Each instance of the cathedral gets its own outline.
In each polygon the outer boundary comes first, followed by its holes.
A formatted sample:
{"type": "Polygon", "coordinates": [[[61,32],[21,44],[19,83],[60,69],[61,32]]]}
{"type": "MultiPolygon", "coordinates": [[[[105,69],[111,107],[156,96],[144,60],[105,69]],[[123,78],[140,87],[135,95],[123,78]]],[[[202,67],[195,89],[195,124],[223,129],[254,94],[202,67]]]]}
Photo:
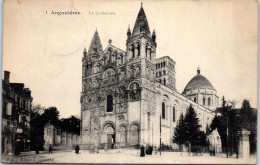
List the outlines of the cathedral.
{"type": "Polygon", "coordinates": [[[157,46],[155,30],[151,33],[148,22],[143,8],[141,5],[133,30],[128,28],[127,32],[126,49],[123,50],[113,45],[110,39],[108,45],[104,50],[97,30],[94,34],[88,50],[84,49],[82,61],[82,89],[80,103],[81,101],[81,141],[84,148],[88,149],[94,146],[102,149],[125,148],[131,148],[139,145],[154,146],[159,147],[160,143],[160,129],[161,131],[161,142],[167,145],[174,147],[176,145],[172,143],[173,134],[179,118],[182,113],[185,115],[187,109],[191,104],[195,110],[200,121],[201,130],[205,131],[208,124],[209,126],[214,116],[214,111],[218,106],[218,98],[216,90],[207,78],[201,75],[199,67],[196,75],[189,82],[182,93],[177,92],[176,88],[175,67],[175,61],[168,56],[156,58],[156,48],[157,46]]]}

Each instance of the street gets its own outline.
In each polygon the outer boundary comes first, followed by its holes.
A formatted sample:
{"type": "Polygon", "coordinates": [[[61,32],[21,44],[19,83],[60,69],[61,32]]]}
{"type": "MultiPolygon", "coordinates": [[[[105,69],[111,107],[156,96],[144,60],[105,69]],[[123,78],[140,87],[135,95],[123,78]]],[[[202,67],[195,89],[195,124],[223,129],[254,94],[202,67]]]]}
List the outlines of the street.
{"type": "Polygon", "coordinates": [[[74,151],[57,151],[52,154],[48,154],[47,152],[42,152],[38,155],[34,154],[34,152],[29,152],[29,154],[23,154],[19,156],[2,155],[2,163],[132,163],[130,164],[139,163],[148,163],[153,164],[157,163],[178,164],[256,164],[256,156],[253,156],[253,158],[247,159],[226,158],[224,155],[213,157],[208,154],[204,154],[201,156],[190,156],[186,153],[170,152],[162,152],[161,157],[158,151],[156,155],[147,155],[144,157],[139,157],[139,151],[135,150],[114,150],[106,151],[102,150],[98,153],[91,153],[88,151],[80,151],[80,154],[75,154],[74,151]]]}

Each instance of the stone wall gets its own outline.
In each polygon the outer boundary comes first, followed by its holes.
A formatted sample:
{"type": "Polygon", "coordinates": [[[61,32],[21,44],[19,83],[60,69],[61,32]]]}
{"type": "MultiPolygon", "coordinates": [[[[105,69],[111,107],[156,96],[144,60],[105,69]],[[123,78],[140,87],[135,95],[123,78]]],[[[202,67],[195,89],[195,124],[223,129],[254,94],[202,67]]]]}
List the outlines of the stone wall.
{"type": "Polygon", "coordinates": [[[53,148],[53,150],[60,150],[69,149],[73,149],[74,146],[80,143],[80,135],[72,133],[68,133],[68,132],[61,130],[63,129],[58,128],[53,125],[49,123],[47,123],[44,128],[44,139],[45,143],[44,144],[44,150],[48,150],[50,144],[53,148]]]}

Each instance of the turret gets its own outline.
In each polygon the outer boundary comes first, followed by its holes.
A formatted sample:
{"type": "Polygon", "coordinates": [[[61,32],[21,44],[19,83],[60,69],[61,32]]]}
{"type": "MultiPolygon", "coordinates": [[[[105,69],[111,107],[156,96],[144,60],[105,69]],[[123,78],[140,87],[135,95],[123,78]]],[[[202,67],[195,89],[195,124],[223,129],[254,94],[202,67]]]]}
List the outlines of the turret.
{"type": "Polygon", "coordinates": [[[87,53],[86,48],[84,48],[83,55],[85,58],[87,55],[87,53]]]}
{"type": "Polygon", "coordinates": [[[156,41],[156,34],[154,29],[152,35],[152,39],[155,43],[156,41]]]}
{"type": "Polygon", "coordinates": [[[128,40],[131,36],[131,33],[130,26],[128,26],[127,37],[128,40]]]}

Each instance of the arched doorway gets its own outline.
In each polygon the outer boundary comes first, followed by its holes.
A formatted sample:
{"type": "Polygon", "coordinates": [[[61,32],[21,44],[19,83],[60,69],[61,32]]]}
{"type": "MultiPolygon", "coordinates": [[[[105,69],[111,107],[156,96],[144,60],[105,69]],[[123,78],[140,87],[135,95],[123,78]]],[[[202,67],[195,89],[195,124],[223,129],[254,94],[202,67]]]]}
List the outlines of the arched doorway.
{"type": "Polygon", "coordinates": [[[114,145],[116,141],[115,141],[116,139],[115,134],[115,130],[112,124],[107,124],[105,127],[105,131],[107,138],[107,149],[113,149],[114,147],[114,145]]]}
{"type": "Polygon", "coordinates": [[[130,136],[131,134],[130,139],[132,140],[130,140],[132,145],[136,145],[139,144],[139,129],[138,125],[134,124],[132,126],[131,124],[130,132],[131,132],[130,136]]]}
{"type": "Polygon", "coordinates": [[[126,127],[123,125],[121,125],[120,128],[120,145],[121,147],[125,147],[126,145],[127,140],[126,137],[126,127]]]}

